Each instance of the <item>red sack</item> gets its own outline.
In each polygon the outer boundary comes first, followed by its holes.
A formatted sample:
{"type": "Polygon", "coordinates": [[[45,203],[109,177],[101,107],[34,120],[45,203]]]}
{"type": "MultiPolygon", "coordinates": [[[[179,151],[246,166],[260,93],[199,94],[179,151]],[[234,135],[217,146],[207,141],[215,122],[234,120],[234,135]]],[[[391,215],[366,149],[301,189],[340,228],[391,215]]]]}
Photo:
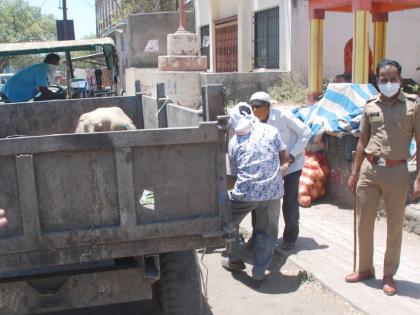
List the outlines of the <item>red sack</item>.
{"type": "Polygon", "coordinates": [[[305,207],[310,207],[312,202],[326,194],[326,186],[329,170],[328,162],[325,155],[321,153],[317,152],[318,153],[307,152],[305,155],[305,162],[299,184],[299,202],[300,206],[305,207]]]}

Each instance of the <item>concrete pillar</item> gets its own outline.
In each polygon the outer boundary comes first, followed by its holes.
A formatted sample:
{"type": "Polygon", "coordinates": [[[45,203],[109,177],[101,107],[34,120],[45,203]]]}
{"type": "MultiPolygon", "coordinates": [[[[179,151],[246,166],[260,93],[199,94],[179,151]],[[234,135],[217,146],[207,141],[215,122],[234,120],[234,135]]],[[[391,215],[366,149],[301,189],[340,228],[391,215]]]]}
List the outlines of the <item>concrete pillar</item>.
{"type": "MultiPolygon", "coordinates": [[[[195,29],[196,34],[200,34],[201,32],[202,20],[201,22],[200,15],[200,2],[199,0],[195,0],[194,2],[195,14],[195,21],[196,31],[195,29]]],[[[202,42],[202,39],[201,40],[202,42]]]]}
{"type": "Polygon", "coordinates": [[[310,52],[309,75],[309,83],[308,102],[312,104],[316,102],[322,93],[323,69],[323,39],[324,27],[325,11],[315,10],[310,13],[310,52]]]}
{"type": "Polygon", "coordinates": [[[237,0],[238,30],[238,72],[248,72],[253,69],[252,60],[252,53],[253,49],[252,44],[252,36],[253,32],[252,28],[253,24],[253,10],[252,1],[237,0]]]}
{"type": "Polygon", "coordinates": [[[279,48],[279,67],[280,71],[289,72],[291,71],[291,18],[292,20],[291,13],[291,0],[281,0],[279,7],[279,26],[280,30],[279,43],[280,47],[279,48]]]}
{"type": "Polygon", "coordinates": [[[368,83],[369,79],[369,35],[370,13],[372,6],[372,0],[353,0],[352,6],[354,19],[353,32],[353,53],[352,78],[352,82],[362,84],[368,83]]]}
{"type": "Polygon", "coordinates": [[[216,63],[215,65],[216,57],[216,50],[215,39],[216,35],[215,28],[215,17],[214,17],[216,9],[215,6],[219,5],[215,1],[209,0],[209,26],[210,46],[210,67],[209,71],[211,72],[215,72],[216,70],[216,63]]]}
{"type": "Polygon", "coordinates": [[[386,46],[388,15],[388,13],[381,13],[372,15],[372,19],[374,30],[374,67],[376,67],[382,59],[386,58],[386,46]]]}

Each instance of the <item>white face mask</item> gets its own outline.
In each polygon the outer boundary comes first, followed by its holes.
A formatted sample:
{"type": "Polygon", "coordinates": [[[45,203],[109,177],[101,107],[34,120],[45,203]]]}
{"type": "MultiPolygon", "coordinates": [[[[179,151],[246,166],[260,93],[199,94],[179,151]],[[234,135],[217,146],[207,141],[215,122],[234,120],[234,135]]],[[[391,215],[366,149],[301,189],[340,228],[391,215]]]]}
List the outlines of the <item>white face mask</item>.
{"type": "Polygon", "coordinates": [[[393,83],[389,82],[385,84],[379,84],[379,86],[378,86],[381,93],[385,96],[389,98],[395,95],[399,92],[400,88],[400,83],[393,83]]]}
{"type": "Polygon", "coordinates": [[[53,85],[56,84],[55,75],[58,68],[58,65],[48,64],[47,62],[47,69],[48,73],[47,73],[49,85],[53,85]]]}

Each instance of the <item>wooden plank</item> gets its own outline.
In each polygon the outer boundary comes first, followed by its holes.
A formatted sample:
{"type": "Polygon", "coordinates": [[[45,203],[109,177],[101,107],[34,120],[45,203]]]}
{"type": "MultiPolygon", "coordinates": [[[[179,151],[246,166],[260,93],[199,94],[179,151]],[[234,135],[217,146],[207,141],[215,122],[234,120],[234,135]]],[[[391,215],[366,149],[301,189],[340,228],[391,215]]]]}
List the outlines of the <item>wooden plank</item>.
{"type": "Polygon", "coordinates": [[[41,231],[40,226],[38,203],[33,160],[33,155],[20,155],[16,157],[16,163],[19,193],[19,197],[23,223],[23,230],[25,241],[31,242],[37,242],[40,238],[41,231]]]}
{"type": "Polygon", "coordinates": [[[135,194],[133,179],[133,175],[132,152],[131,148],[128,147],[124,148],[119,148],[115,149],[115,157],[117,177],[118,193],[119,200],[120,222],[121,226],[135,226],[136,224],[135,194]]]}
{"type": "Polygon", "coordinates": [[[52,152],[58,151],[65,152],[89,150],[98,150],[122,147],[153,146],[175,145],[186,144],[201,144],[218,142],[217,122],[202,122],[199,127],[157,129],[149,130],[139,130],[108,132],[91,133],[85,134],[73,134],[15,138],[7,139],[0,139],[0,155],[9,155],[28,154],[52,152]]]}

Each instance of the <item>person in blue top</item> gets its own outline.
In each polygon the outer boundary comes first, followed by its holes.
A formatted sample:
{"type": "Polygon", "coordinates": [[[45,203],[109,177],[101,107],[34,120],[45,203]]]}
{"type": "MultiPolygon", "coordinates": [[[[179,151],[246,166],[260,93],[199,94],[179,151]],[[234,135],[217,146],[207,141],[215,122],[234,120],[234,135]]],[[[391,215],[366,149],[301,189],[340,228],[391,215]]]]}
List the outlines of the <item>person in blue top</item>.
{"type": "MultiPolygon", "coordinates": [[[[275,127],[261,123],[253,116],[251,107],[245,103],[239,103],[230,113],[231,127],[235,133],[229,143],[229,148],[228,152],[230,164],[231,174],[228,178],[231,182],[235,181],[233,189],[229,193],[231,220],[236,229],[247,214],[253,210],[257,211],[257,217],[255,229],[255,254],[252,278],[258,282],[264,280],[266,270],[271,263],[278,234],[278,225],[280,209],[280,199],[283,194],[283,181],[281,173],[281,165],[289,160],[285,145],[282,140],[279,132],[275,127]]],[[[245,269],[245,265],[238,253],[240,245],[238,234],[236,232],[236,241],[228,249],[228,257],[221,260],[223,267],[229,271],[245,269]]]]}
{"type": "Polygon", "coordinates": [[[60,56],[52,53],[46,56],[43,63],[33,65],[23,69],[17,73],[7,81],[1,92],[3,98],[11,102],[26,102],[32,99],[40,92],[43,99],[54,99],[56,98],[53,92],[48,89],[48,86],[55,84],[54,77],[60,61],[60,56]]]}

